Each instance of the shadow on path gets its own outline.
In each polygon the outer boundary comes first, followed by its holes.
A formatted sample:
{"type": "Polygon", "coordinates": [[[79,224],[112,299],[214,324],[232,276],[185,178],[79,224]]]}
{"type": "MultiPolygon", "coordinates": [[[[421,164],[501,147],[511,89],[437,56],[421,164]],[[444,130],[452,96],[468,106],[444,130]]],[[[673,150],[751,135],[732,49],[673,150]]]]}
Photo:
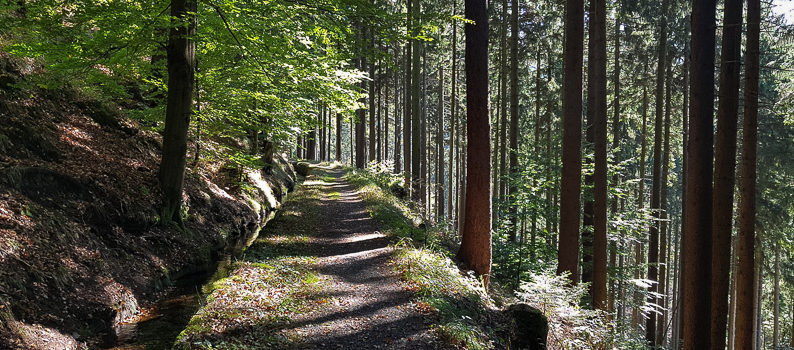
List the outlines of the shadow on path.
{"type": "Polygon", "coordinates": [[[310,249],[319,259],[317,271],[323,281],[323,293],[327,301],[304,314],[293,316],[292,330],[303,340],[299,347],[303,349],[438,349],[443,348],[434,333],[427,328],[424,316],[415,311],[410,299],[411,293],[401,288],[398,276],[390,266],[391,252],[389,239],[378,231],[377,222],[371,218],[355,189],[341,179],[342,171],[323,168],[330,176],[337,178],[335,182],[322,186],[326,194],[321,204],[321,218],[320,231],[309,243],[310,249]]]}

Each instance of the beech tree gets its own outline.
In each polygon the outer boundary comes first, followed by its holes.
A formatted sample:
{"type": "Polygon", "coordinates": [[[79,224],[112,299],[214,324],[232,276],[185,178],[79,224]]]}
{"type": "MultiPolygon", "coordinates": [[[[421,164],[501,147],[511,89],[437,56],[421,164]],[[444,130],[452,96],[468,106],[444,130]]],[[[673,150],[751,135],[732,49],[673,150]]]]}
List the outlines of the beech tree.
{"type": "Polygon", "coordinates": [[[162,216],[164,220],[173,220],[182,226],[182,215],[181,211],[183,186],[187,152],[187,138],[193,104],[193,94],[196,57],[196,47],[192,37],[196,32],[196,26],[195,14],[197,10],[197,2],[193,0],[172,0],[171,5],[171,13],[174,23],[170,31],[167,51],[168,59],[167,63],[169,79],[166,112],[165,129],[163,135],[163,152],[159,175],[160,185],[163,192],[163,205],[162,216]]]}

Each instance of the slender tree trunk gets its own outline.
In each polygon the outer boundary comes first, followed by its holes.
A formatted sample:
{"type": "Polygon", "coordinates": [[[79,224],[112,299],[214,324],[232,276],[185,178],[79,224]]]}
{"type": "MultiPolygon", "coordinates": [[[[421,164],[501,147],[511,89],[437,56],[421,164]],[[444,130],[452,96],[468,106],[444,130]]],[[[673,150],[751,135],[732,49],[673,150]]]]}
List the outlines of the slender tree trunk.
{"type": "Polygon", "coordinates": [[[761,350],[763,346],[762,342],[763,332],[763,280],[764,253],[763,250],[761,237],[764,231],[761,231],[756,233],[755,242],[755,272],[756,280],[753,309],[755,325],[753,330],[754,340],[753,348],[757,350],[761,350]]]}
{"type": "Polygon", "coordinates": [[[755,300],[754,295],[754,288],[756,279],[754,247],[756,212],[756,166],[757,124],[759,89],[759,59],[760,53],[759,44],[761,15],[760,0],[748,0],[745,72],[744,109],[740,195],[737,257],[739,261],[737,272],[737,300],[735,345],[737,349],[753,349],[754,311],[755,300]]]}
{"type": "MultiPolygon", "coordinates": [[[[418,39],[413,39],[412,65],[411,116],[412,159],[411,169],[412,169],[411,191],[413,203],[421,205],[423,200],[421,188],[423,176],[421,169],[422,158],[420,153],[422,144],[420,134],[421,130],[420,111],[420,87],[421,71],[420,66],[421,62],[420,43],[418,39]]],[[[419,4],[420,0],[412,0],[413,4],[413,9],[411,13],[415,22],[411,32],[415,36],[419,36],[419,23],[418,16],[420,12],[419,4]]]]}
{"type": "Polygon", "coordinates": [[[437,195],[436,215],[439,220],[445,216],[445,186],[444,181],[445,177],[444,170],[444,162],[445,158],[444,151],[444,96],[444,72],[443,67],[439,67],[438,76],[439,74],[438,111],[437,137],[436,144],[438,150],[437,159],[437,175],[436,179],[438,192],[437,195]]]}
{"type": "Polygon", "coordinates": [[[421,97],[419,129],[419,153],[420,173],[421,179],[419,185],[422,206],[425,217],[429,217],[429,210],[432,203],[429,201],[427,188],[429,183],[428,178],[427,146],[428,147],[427,138],[427,87],[426,50],[422,49],[422,55],[421,60],[422,64],[421,73],[422,84],[421,91],[421,97]]]}
{"type": "MultiPolygon", "coordinates": [[[[595,122],[595,78],[596,72],[596,56],[595,33],[596,29],[595,20],[595,0],[589,0],[589,14],[588,37],[587,62],[586,111],[585,109],[586,118],[584,151],[585,157],[584,161],[588,167],[594,166],[595,122]]],[[[583,209],[581,240],[581,283],[589,283],[588,294],[589,301],[592,306],[593,272],[593,236],[595,211],[594,202],[594,172],[584,174],[583,198],[584,202],[583,209]]]]}
{"type": "Polygon", "coordinates": [[[462,235],[461,245],[456,257],[475,271],[481,278],[486,289],[490,278],[491,260],[491,196],[490,192],[491,176],[489,167],[491,159],[488,87],[488,33],[487,0],[465,0],[465,17],[474,22],[465,24],[466,48],[466,75],[468,123],[467,132],[468,140],[467,153],[467,178],[464,229],[462,235]]]}
{"type": "MultiPolygon", "coordinates": [[[[643,85],[643,106],[641,134],[641,144],[639,188],[638,199],[638,208],[641,212],[645,208],[644,195],[644,189],[646,169],[645,163],[647,152],[647,123],[648,99],[647,86],[643,85]]],[[[645,263],[643,255],[643,245],[639,242],[635,242],[635,265],[634,280],[641,278],[640,272],[641,266],[645,263]]],[[[636,328],[640,322],[640,316],[638,307],[634,307],[632,313],[632,326],[636,328]]],[[[635,290],[634,296],[635,304],[641,303],[641,293],[635,290]]]]}
{"type": "MultiPolygon", "coordinates": [[[[612,123],[613,139],[612,147],[613,157],[613,166],[617,167],[620,162],[621,123],[620,120],[620,79],[621,67],[620,52],[620,31],[621,22],[620,1],[616,1],[617,11],[615,15],[615,29],[614,36],[615,40],[614,49],[614,82],[613,119],[612,123]]],[[[614,312],[616,295],[622,295],[623,261],[623,255],[621,254],[619,260],[619,266],[620,286],[617,291],[613,290],[610,294],[608,312],[614,312]]],[[[610,246],[610,265],[615,267],[615,257],[618,253],[617,241],[612,240],[610,246]]],[[[612,202],[612,212],[614,216],[618,211],[618,205],[619,199],[616,195],[612,202]]],[[[616,188],[619,186],[620,178],[616,171],[612,179],[612,186],[616,188]]]]}
{"type": "MultiPolygon", "coordinates": [[[[661,202],[661,172],[663,133],[664,103],[664,93],[665,71],[667,48],[667,16],[669,4],[669,0],[664,0],[660,25],[660,38],[658,52],[656,95],[656,104],[653,159],[653,180],[651,198],[651,205],[652,215],[654,220],[650,227],[649,232],[648,277],[652,282],[647,303],[659,304],[655,295],[659,292],[658,283],[659,243],[659,233],[661,202]]],[[[649,317],[646,323],[646,339],[652,347],[656,342],[656,317],[649,317]]]]}
{"type": "Polygon", "coordinates": [[[342,138],[342,114],[337,112],[336,119],[336,152],[335,157],[336,161],[341,163],[342,159],[342,144],[341,146],[342,138]]]}
{"type": "Polygon", "coordinates": [[[196,0],[171,0],[171,15],[175,24],[170,31],[167,52],[168,86],[165,128],[163,134],[163,152],[159,172],[160,187],[163,193],[162,202],[163,207],[162,216],[165,221],[172,220],[181,225],[182,221],[181,211],[187,148],[187,136],[192,112],[193,102],[195,67],[196,62],[195,43],[192,38],[196,33],[197,25],[195,15],[197,4],[196,0]]]}
{"type": "Polygon", "coordinates": [[[606,0],[592,0],[594,13],[592,25],[594,27],[592,40],[594,41],[594,74],[592,78],[594,87],[592,90],[594,94],[594,133],[595,169],[594,176],[595,186],[594,190],[593,235],[593,283],[592,292],[594,308],[606,311],[608,307],[607,300],[607,208],[607,185],[608,181],[607,164],[607,75],[606,0]]]}
{"type": "MultiPolygon", "coordinates": [[[[679,286],[678,297],[679,301],[678,312],[678,331],[676,339],[676,349],[683,347],[683,331],[685,320],[683,311],[686,303],[685,296],[685,284],[686,266],[684,253],[686,246],[686,223],[688,220],[688,209],[686,196],[682,196],[681,205],[682,206],[681,217],[679,257],[679,273],[678,282],[679,286]]],[[[683,194],[687,193],[688,189],[688,182],[686,174],[689,172],[689,156],[686,150],[689,140],[689,60],[690,56],[688,43],[685,43],[683,72],[684,88],[682,111],[682,127],[683,133],[682,142],[682,172],[681,185],[683,194]]]]}
{"type": "MultiPolygon", "coordinates": [[[[517,192],[516,179],[519,170],[518,157],[518,146],[519,108],[518,99],[519,95],[518,84],[518,26],[519,0],[512,0],[511,23],[511,33],[510,82],[510,111],[511,115],[510,122],[510,146],[509,150],[510,154],[509,160],[510,164],[509,194],[508,201],[516,201],[511,207],[510,212],[510,236],[514,243],[516,239],[517,221],[517,212],[518,206],[515,196],[517,192]]],[[[539,72],[539,64],[537,68],[539,72]]],[[[536,118],[536,126],[538,121],[536,118]]]]}
{"type": "MultiPolygon", "coordinates": [[[[403,101],[405,97],[405,89],[403,85],[402,87],[396,81],[394,93],[395,97],[394,120],[394,126],[395,130],[394,137],[395,141],[394,146],[394,173],[398,174],[402,171],[401,154],[401,150],[402,146],[401,143],[402,132],[401,128],[403,124],[399,118],[403,115],[402,112],[398,107],[402,105],[404,109],[403,101]]],[[[395,74],[395,80],[398,80],[399,75],[395,74]]],[[[403,78],[403,84],[406,82],[403,78]]]]}
{"type": "Polygon", "coordinates": [[[735,350],[734,340],[735,338],[736,312],[737,282],[737,273],[738,261],[736,253],[738,249],[738,237],[734,235],[732,239],[733,254],[731,271],[732,269],[731,279],[730,296],[728,320],[728,329],[727,350],[735,350]]]}
{"type": "Polygon", "coordinates": [[[712,222],[712,292],[711,341],[713,349],[724,349],[726,345],[726,328],[728,309],[728,291],[730,271],[730,247],[733,222],[733,196],[735,181],[738,110],[740,79],[740,61],[743,0],[727,0],[725,4],[724,25],[722,43],[720,86],[716,136],[712,222]]]}
{"type": "Polygon", "coordinates": [[[712,223],[712,193],[714,78],[713,73],[714,68],[716,0],[694,0],[692,16],[691,54],[690,133],[688,148],[690,164],[686,175],[688,183],[685,199],[687,203],[687,215],[685,243],[686,285],[686,303],[684,311],[684,349],[689,350],[711,349],[710,332],[711,299],[712,223]]]}
{"type": "Polygon", "coordinates": [[[662,308],[659,318],[656,345],[665,345],[667,328],[666,324],[668,313],[667,303],[668,299],[667,287],[669,285],[667,276],[668,248],[668,223],[669,217],[667,209],[668,192],[669,163],[671,158],[670,147],[670,134],[672,87],[672,68],[669,61],[666,67],[667,72],[666,74],[667,80],[665,96],[664,127],[663,155],[662,164],[662,171],[660,183],[660,216],[661,220],[659,224],[660,229],[659,234],[660,253],[659,266],[659,283],[658,288],[659,292],[662,296],[659,303],[662,308]]]}
{"type": "MultiPolygon", "coordinates": [[[[405,181],[405,189],[410,192],[413,188],[411,171],[412,165],[412,102],[413,90],[412,85],[417,82],[413,81],[412,66],[412,58],[413,54],[412,49],[413,40],[409,40],[406,44],[405,67],[404,115],[403,122],[403,146],[405,181]]],[[[412,21],[413,17],[412,5],[414,0],[406,0],[407,10],[407,33],[414,33],[412,21]]]]}
{"type": "MultiPolygon", "coordinates": [[[[449,159],[449,177],[448,181],[450,188],[447,199],[449,204],[447,214],[451,222],[454,222],[453,217],[453,166],[455,163],[454,159],[456,147],[456,140],[455,136],[456,132],[457,116],[457,30],[458,24],[453,20],[452,27],[453,32],[452,41],[452,54],[451,91],[450,132],[450,139],[449,146],[450,150],[449,159]]],[[[452,15],[456,16],[456,10],[457,0],[453,1],[452,15]]]]}
{"type": "Polygon", "coordinates": [[[570,273],[571,284],[577,284],[579,280],[578,270],[579,260],[579,237],[581,178],[581,131],[582,105],[581,100],[582,86],[584,20],[584,7],[583,0],[566,0],[564,59],[563,100],[563,142],[560,223],[558,265],[557,274],[570,273]]]}
{"type": "Polygon", "coordinates": [[[775,264],[774,287],[773,296],[774,300],[773,319],[773,349],[777,350],[779,346],[779,323],[780,301],[780,246],[779,241],[775,241],[775,264]]]}

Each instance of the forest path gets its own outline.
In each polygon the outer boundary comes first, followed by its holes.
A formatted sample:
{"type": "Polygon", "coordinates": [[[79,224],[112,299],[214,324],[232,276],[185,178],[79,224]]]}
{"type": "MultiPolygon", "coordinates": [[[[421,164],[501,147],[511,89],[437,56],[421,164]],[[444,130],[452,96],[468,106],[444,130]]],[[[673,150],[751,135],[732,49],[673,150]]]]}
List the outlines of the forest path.
{"type": "Polygon", "coordinates": [[[316,270],[322,279],[323,291],[332,302],[322,305],[318,305],[308,312],[293,317],[294,330],[303,340],[302,349],[436,349],[441,347],[434,332],[427,329],[424,316],[416,311],[411,302],[411,293],[401,287],[398,275],[390,265],[391,256],[390,240],[378,230],[378,224],[368,213],[364,203],[354,188],[342,179],[343,170],[320,167],[320,170],[336,180],[323,186],[324,195],[321,201],[319,233],[309,240],[310,249],[318,258],[316,270]]]}

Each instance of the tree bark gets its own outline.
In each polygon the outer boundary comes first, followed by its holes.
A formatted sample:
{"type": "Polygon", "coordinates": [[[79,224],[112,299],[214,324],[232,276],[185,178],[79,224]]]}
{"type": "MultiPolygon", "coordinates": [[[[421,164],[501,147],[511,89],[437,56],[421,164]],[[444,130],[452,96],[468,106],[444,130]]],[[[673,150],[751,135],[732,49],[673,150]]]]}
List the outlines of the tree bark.
{"type": "MultiPolygon", "coordinates": [[[[648,275],[651,285],[649,292],[648,303],[658,305],[656,294],[658,290],[659,235],[661,200],[661,172],[663,133],[664,103],[664,93],[665,71],[667,48],[667,14],[670,0],[664,0],[660,25],[660,38],[658,50],[657,78],[656,91],[654,144],[653,157],[653,174],[651,200],[651,206],[653,221],[649,229],[648,275]]],[[[656,317],[649,317],[646,323],[646,339],[651,346],[656,345],[656,317]]]]}
{"type": "Polygon", "coordinates": [[[773,349],[777,350],[779,346],[779,322],[780,300],[780,252],[779,241],[775,241],[775,262],[774,287],[773,296],[774,300],[773,319],[773,349]]]}
{"type": "Polygon", "coordinates": [[[714,66],[716,13],[716,0],[694,0],[692,15],[691,55],[690,112],[688,150],[690,164],[686,175],[688,183],[685,199],[687,203],[687,215],[685,243],[685,253],[686,274],[684,275],[686,287],[684,317],[684,349],[711,349],[710,332],[711,299],[712,223],[712,176],[713,152],[714,66]]]}
{"type": "MultiPolygon", "coordinates": [[[[421,170],[421,144],[420,131],[421,127],[420,122],[420,87],[421,71],[420,67],[421,61],[421,57],[420,53],[421,47],[419,40],[414,38],[412,42],[413,47],[412,58],[412,62],[411,117],[411,130],[412,138],[411,181],[411,197],[414,204],[420,204],[423,200],[421,189],[423,177],[421,170]]],[[[414,21],[411,33],[415,37],[419,35],[419,25],[418,16],[420,12],[420,0],[413,0],[411,15],[414,21]]]]}
{"type": "Polygon", "coordinates": [[[583,0],[566,0],[564,59],[563,100],[563,144],[560,210],[558,267],[557,274],[570,273],[571,284],[577,284],[579,279],[578,271],[579,259],[579,240],[581,177],[581,149],[582,83],[584,20],[583,0]]]}
{"type": "Polygon", "coordinates": [[[341,146],[342,138],[342,114],[337,112],[336,119],[336,148],[335,157],[336,161],[341,163],[342,159],[342,144],[341,146]]]}
{"type": "Polygon", "coordinates": [[[712,234],[712,294],[711,339],[712,347],[716,349],[724,349],[726,345],[726,327],[728,311],[728,293],[730,270],[731,243],[735,178],[740,76],[740,64],[743,0],[727,0],[725,4],[724,23],[722,42],[720,85],[715,152],[713,203],[712,219],[713,223],[712,234]]]}
{"type": "Polygon", "coordinates": [[[670,225],[668,225],[669,219],[668,210],[668,188],[669,166],[671,156],[670,149],[670,135],[672,87],[672,65],[669,61],[666,67],[667,72],[666,75],[667,82],[665,91],[664,132],[662,170],[660,185],[660,204],[659,243],[660,247],[659,272],[659,283],[658,288],[659,292],[662,296],[660,302],[662,308],[657,325],[656,345],[665,345],[667,328],[666,324],[668,313],[667,303],[669,294],[667,289],[669,284],[667,276],[668,258],[668,232],[670,225]]]}
{"type": "Polygon", "coordinates": [[[468,123],[467,132],[468,139],[467,154],[467,175],[464,229],[462,235],[461,245],[456,257],[475,271],[481,278],[486,289],[490,278],[491,260],[491,196],[490,192],[491,176],[489,168],[491,157],[488,87],[488,35],[487,0],[465,0],[465,17],[474,22],[465,24],[466,50],[466,76],[468,123]]]}
{"type": "MultiPolygon", "coordinates": [[[[518,99],[519,95],[518,82],[518,26],[519,0],[512,0],[511,23],[511,37],[510,44],[511,48],[510,65],[510,111],[511,115],[510,122],[510,142],[509,153],[510,171],[508,201],[516,201],[515,196],[517,192],[516,179],[519,170],[518,157],[518,148],[519,106],[518,99]]],[[[517,202],[511,205],[510,214],[510,236],[513,242],[516,242],[517,220],[517,211],[518,205],[517,202]]]]}
{"type": "Polygon", "coordinates": [[[193,103],[196,46],[192,38],[196,33],[197,27],[195,16],[197,5],[196,0],[171,0],[171,14],[175,25],[170,29],[167,51],[168,86],[165,127],[163,134],[163,153],[159,171],[160,186],[163,193],[162,202],[163,207],[162,218],[166,221],[174,221],[181,225],[182,221],[181,211],[185,169],[187,153],[187,139],[193,103]]]}
{"type": "Polygon", "coordinates": [[[742,150],[742,159],[738,232],[739,237],[737,254],[739,262],[737,272],[737,300],[735,345],[737,349],[753,349],[754,311],[755,300],[754,291],[756,277],[754,247],[756,212],[756,166],[757,124],[759,89],[759,58],[760,54],[759,45],[761,13],[759,0],[748,0],[747,13],[747,29],[745,69],[744,110],[742,150]]]}
{"type": "Polygon", "coordinates": [[[436,142],[437,150],[437,173],[436,180],[437,184],[436,209],[436,215],[439,220],[445,217],[445,186],[444,181],[445,177],[444,170],[444,162],[445,158],[444,153],[444,97],[444,71],[443,67],[440,67],[438,73],[439,90],[438,95],[439,99],[438,104],[437,138],[436,142]]]}
{"type": "Polygon", "coordinates": [[[592,0],[594,13],[592,25],[594,28],[592,40],[594,41],[594,67],[592,79],[594,86],[593,90],[594,96],[594,154],[595,168],[594,177],[595,185],[594,189],[593,236],[593,281],[592,292],[594,308],[606,311],[608,307],[607,298],[607,220],[607,184],[608,180],[607,167],[607,78],[606,0],[592,0]]]}
{"type": "MultiPolygon", "coordinates": [[[[448,195],[448,206],[447,215],[452,223],[454,222],[453,217],[453,188],[453,166],[455,163],[454,157],[457,149],[455,135],[456,137],[457,111],[457,28],[457,24],[453,19],[452,26],[453,33],[452,38],[452,57],[451,88],[451,105],[450,118],[449,167],[448,182],[450,187],[448,195]]],[[[452,15],[455,17],[457,1],[453,1],[452,15]]]]}
{"type": "MultiPolygon", "coordinates": [[[[413,188],[411,171],[412,165],[412,118],[412,85],[417,82],[412,81],[413,77],[412,70],[412,41],[410,40],[406,43],[405,68],[404,112],[403,125],[403,150],[404,162],[405,189],[410,192],[413,188]]],[[[412,8],[413,0],[406,0],[407,10],[407,33],[413,33],[412,22],[413,15],[412,8]]]]}

